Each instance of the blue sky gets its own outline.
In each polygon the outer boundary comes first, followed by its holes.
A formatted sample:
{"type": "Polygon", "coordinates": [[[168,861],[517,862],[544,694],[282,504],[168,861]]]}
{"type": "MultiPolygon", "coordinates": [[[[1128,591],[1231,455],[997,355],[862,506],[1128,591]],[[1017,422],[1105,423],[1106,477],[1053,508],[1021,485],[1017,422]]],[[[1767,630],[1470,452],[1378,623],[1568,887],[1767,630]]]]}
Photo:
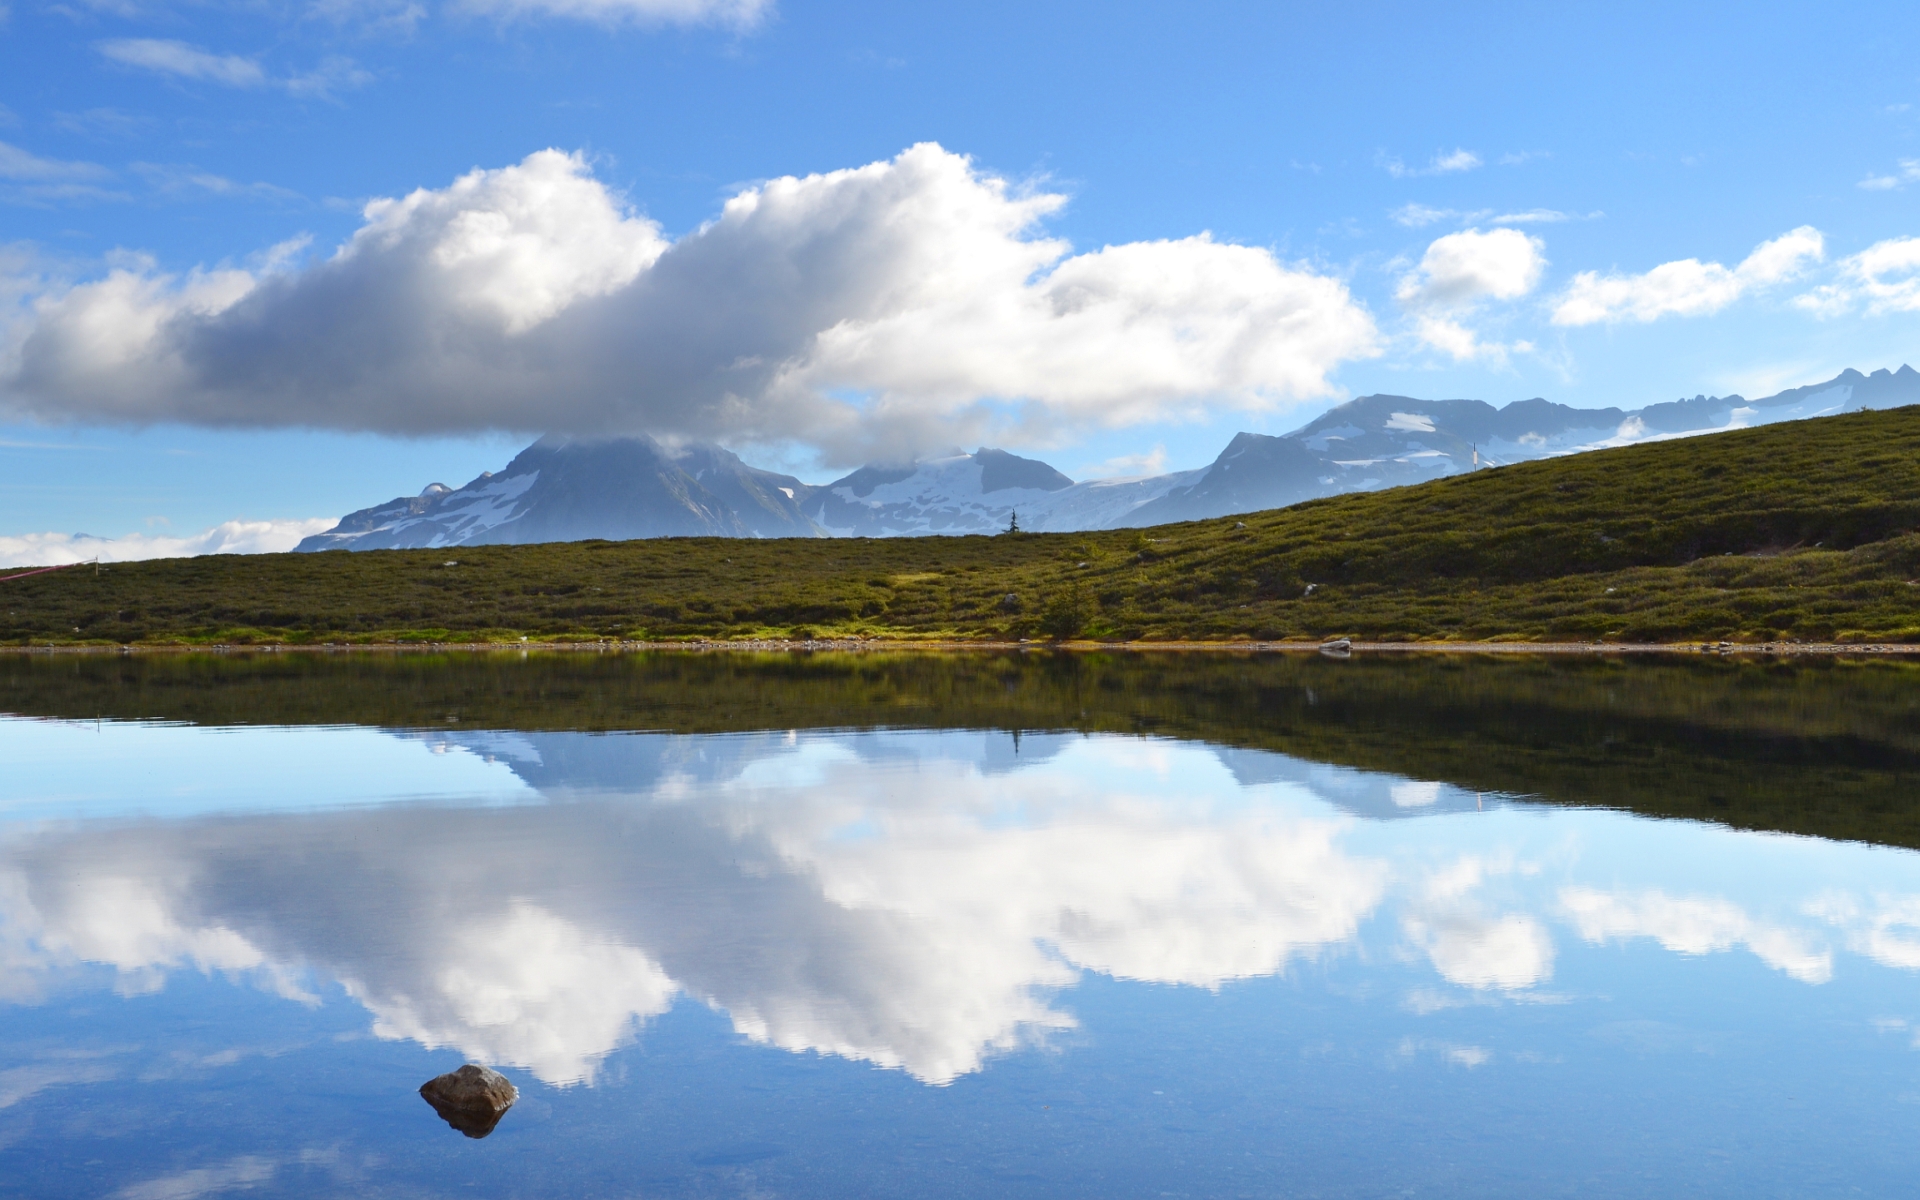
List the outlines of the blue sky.
{"type": "Polygon", "coordinates": [[[983,440],[1033,452],[1080,478],[1142,459],[1174,469],[1206,463],[1238,428],[1283,433],[1342,398],[1374,392],[1631,406],[1702,392],[1759,395],[1837,373],[1912,362],[1920,320],[1920,47],[1910,6],[1132,4],[908,5],[738,0],[554,0],[197,4],[10,0],[0,33],[0,537],[52,530],[183,536],[223,521],[319,518],[499,466],[538,428],[639,428],[729,440],[755,461],[821,480],[864,455],[983,440]],[[540,226],[468,274],[419,275],[453,228],[506,211],[540,226]],[[874,273],[828,298],[819,283],[826,228],[840,238],[831,271],[874,273]],[[729,235],[721,206],[756,187],[762,226],[729,235]],[[868,176],[781,193],[765,181],[868,167],[868,176]],[[1087,293],[1113,301],[1070,327],[1047,323],[1087,293]],[[370,224],[366,204],[419,190],[425,197],[370,224]],[[767,230],[806,224],[805,253],[767,230]],[[109,372],[98,347],[140,344],[109,372]],[[525,214],[560,195],[562,218],[525,214]]]}

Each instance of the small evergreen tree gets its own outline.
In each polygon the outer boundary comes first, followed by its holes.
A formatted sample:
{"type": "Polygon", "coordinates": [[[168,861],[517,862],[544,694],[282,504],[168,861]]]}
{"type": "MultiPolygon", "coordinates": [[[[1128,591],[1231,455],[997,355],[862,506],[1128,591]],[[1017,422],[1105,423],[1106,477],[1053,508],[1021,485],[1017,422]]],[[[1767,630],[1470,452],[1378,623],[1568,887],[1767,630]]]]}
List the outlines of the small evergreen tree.
{"type": "Polygon", "coordinates": [[[1009,524],[1005,532],[1009,534],[1017,534],[1021,531],[1018,525],[1017,518],[1017,510],[1010,511],[1009,524]]]}

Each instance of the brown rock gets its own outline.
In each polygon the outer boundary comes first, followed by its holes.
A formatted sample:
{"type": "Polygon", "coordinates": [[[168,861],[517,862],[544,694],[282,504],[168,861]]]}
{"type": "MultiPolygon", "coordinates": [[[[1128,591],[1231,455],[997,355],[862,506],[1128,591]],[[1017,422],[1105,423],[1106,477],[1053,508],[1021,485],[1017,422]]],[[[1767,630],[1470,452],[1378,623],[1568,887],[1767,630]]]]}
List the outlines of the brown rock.
{"type": "Polygon", "coordinates": [[[506,1112],[518,1099],[517,1088],[501,1074],[483,1066],[468,1063],[456,1071],[436,1077],[421,1086],[420,1094],[450,1126],[471,1138],[483,1138],[492,1132],[506,1112]]]}

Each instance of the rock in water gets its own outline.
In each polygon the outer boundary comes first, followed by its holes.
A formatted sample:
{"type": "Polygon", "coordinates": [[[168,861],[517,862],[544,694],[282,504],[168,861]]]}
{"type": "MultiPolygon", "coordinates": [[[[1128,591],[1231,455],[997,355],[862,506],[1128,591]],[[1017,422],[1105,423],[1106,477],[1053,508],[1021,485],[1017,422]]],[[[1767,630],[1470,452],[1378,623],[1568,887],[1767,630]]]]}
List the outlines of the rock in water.
{"type": "Polygon", "coordinates": [[[468,1063],[456,1071],[436,1077],[421,1086],[420,1094],[450,1126],[471,1138],[483,1138],[492,1132],[506,1112],[518,1099],[517,1089],[501,1074],[483,1066],[468,1063]]]}

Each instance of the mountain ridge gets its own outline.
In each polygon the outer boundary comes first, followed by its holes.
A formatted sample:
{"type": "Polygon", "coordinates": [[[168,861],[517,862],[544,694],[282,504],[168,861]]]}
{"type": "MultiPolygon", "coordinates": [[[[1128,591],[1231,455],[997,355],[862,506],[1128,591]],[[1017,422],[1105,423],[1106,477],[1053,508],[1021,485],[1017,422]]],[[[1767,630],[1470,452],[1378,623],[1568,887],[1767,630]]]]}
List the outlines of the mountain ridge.
{"type": "Polygon", "coordinates": [[[1920,405],[1728,431],[1715,437],[1617,447],[1208,521],[1066,534],[845,539],[684,537],[391,551],[378,555],[224,555],[118,564],[106,572],[45,572],[11,580],[0,645],[277,644],[734,641],[1087,639],[1112,642],[1507,641],[1662,643],[1713,641],[1920,644],[1920,405]]]}
{"type": "Polygon", "coordinates": [[[1147,477],[1074,481],[1044,462],[987,447],[899,464],[869,464],[821,486],[751,466],[720,446],[695,442],[671,448],[648,436],[598,439],[541,438],[497,473],[485,473],[458,489],[441,484],[347,515],[335,528],[301,541],[297,550],[406,548],[667,536],[788,537],[879,537],[997,533],[1017,514],[1022,528],[1037,532],[1069,532],[1146,526],[1279,508],[1311,499],[1410,484],[1490,466],[1822,415],[1853,407],[1882,408],[1920,402],[1920,372],[1906,365],[1867,374],[1850,368],[1833,378],[1756,400],[1702,395],[1630,409],[1580,409],[1534,397],[1497,407],[1484,401],[1375,394],[1348,400],[1286,435],[1239,432],[1207,467],[1147,477]]]}

